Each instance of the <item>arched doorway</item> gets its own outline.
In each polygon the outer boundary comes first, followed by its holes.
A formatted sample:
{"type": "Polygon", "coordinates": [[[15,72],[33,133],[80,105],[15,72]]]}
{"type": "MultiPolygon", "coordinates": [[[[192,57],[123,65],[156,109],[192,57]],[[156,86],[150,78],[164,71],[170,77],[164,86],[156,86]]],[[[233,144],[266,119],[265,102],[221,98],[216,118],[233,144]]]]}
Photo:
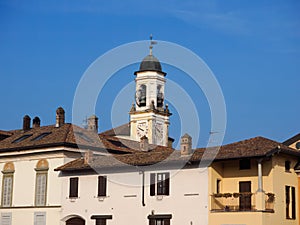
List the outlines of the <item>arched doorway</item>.
{"type": "Polygon", "coordinates": [[[73,217],[75,218],[71,218],[66,221],[66,225],[85,225],[85,220],[82,220],[84,219],[77,217],[73,217]]]}

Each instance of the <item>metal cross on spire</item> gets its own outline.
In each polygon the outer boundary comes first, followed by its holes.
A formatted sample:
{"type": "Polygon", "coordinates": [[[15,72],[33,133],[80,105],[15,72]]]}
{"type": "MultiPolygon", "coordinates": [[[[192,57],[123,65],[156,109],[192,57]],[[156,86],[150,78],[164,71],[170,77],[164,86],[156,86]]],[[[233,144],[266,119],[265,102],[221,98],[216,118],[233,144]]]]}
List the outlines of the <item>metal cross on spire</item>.
{"type": "Polygon", "coordinates": [[[151,33],[150,35],[150,46],[149,47],[150,51],[150,55],[152,55],[152,53],[153,45],[157,44],[157,42],[152,40],[153,39],[153,35],[151,33]]]}

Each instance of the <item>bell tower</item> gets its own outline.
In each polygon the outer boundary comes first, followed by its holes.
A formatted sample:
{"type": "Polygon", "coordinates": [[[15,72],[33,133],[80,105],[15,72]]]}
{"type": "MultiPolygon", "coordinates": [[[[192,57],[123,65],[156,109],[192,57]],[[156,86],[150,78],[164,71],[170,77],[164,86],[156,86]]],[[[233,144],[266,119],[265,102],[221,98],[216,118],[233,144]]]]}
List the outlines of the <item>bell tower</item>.
{"type": "Polygon", "coordinates": [[[129,113],[130,115],[130,133],[131,139],[138,141],[145,136],[148,138],[150,144],[168,146],[169,124],[169,118],[170,114],[168,107],[164,102],[164,94],[166,79],[165,80],[166,73],[162,71],[161,65],[159,61],[152,53],[153,45],[157,43],[153,40],[151,35],[150,40],[149,55],[144,58],[141,63],[138,71],[134,72],[136,87],[135,100],[129,113]]]}

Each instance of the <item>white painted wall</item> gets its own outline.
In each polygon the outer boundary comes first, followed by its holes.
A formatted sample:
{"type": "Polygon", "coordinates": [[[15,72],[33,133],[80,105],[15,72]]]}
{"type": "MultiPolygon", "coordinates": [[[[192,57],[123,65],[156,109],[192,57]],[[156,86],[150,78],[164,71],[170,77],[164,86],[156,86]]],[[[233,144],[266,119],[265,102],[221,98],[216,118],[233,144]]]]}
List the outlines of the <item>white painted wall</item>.
{"type": "Polygon", "coordinates": [[[149,185],[150,179],[150,172],[145,172],[145,180],[147,184],[145,188],[145,206],[142,206],[142,190],[141,185],[142,179],[142,175],[137,172],[132,172],[108,174],[100,174],[107,175],[108,179],[107,186],[107,198],[100,202],[97,197],[97,189],[98,175],[83,175],[79,176],[79,198],[72,202],[69,198],[69,177],[61,177],[63,186],[62,195],[62,220],[61,224],[65,224],[63,221],[73,215],[78,215],[86,220],[86,225],[94,225],[96,221],[89,218],[93,215],[112,215],[113,219],[107,221],[107,225],[133,224],[148,224],[149,222],[147,218],[153,210],[155,214],[172,214],[171,225],[204,225],[208,223],[208,190],[207,181],[208,179],[207,170],[201,173],[199,169],[185,169],[180,171],[170,170],[162,170],[154,172],[171,172],[170,185],[170,196],[165,196],[160,200],[155,196],[150,196],[150,189],[149,185]]]}

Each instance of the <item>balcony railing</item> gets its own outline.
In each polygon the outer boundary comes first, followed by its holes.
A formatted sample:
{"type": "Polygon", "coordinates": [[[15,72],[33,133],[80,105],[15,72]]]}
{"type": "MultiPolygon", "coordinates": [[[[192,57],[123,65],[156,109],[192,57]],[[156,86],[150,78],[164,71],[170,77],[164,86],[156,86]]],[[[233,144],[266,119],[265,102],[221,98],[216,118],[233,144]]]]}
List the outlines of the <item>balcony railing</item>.
{"type": "MultiPolygon", "coordinates": [[[[253,212],[257,211],[256,206],[256,195],[257,194],[253,193],[243,192],[245,193],[220,193],[211,195],[211,211],[214,212],[233,212],[248,211],[253,212]]],[[[273,193],[266,193],[265,196],[265,210],[263,211],[270,212],[274,212],[274,205],[275,197],[273,193]]]]}

